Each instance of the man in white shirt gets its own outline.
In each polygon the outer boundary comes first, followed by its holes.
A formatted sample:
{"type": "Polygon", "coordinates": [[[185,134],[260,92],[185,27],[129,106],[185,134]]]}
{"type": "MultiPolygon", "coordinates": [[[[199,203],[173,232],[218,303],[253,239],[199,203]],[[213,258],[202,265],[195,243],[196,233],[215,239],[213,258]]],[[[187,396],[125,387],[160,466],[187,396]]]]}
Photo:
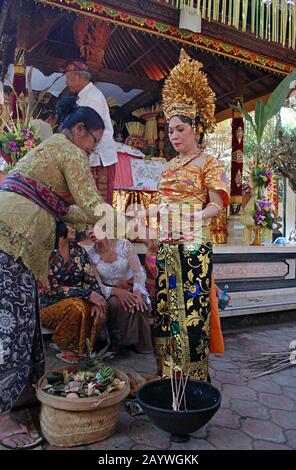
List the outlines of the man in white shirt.
{"type": "Polygon", "coordinates": [[[116,144],[113,138],[113,128],[110,116],[108,105],[104,96],[100,90],[91,82],[91,75],[88,66],[84,63],[80,61],[75,61],[67,64],[65,68],[67,86],[70,92],[78,95],[77,105],[82,106],[88,106],[94,109],[103,119],[105,126],[103,137],[90,157],[90,166],[93,167],[99,166],[108,167],[107,175],[108,185],[108,194],[107,198],[109,203],[112,195],[112,191],[115,172],[115,165],[118,161],[117,155],[116,144]]]}

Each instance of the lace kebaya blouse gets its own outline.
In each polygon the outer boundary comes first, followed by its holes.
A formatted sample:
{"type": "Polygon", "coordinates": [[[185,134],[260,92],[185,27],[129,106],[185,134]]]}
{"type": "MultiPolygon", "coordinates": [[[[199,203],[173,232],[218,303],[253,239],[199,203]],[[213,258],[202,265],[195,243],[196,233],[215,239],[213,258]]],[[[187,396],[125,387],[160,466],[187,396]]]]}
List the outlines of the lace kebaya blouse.
{"type": "Polygon", "coordinates": [[[130,241],[121,239],[116,241],[116,252],[117,256],[116,260],[111,263],[107,263],[102,260],[100,255],[96,251],[94,246],[88,252],[89,257],[93,265],[96,278],[105,298],[108,299],[111,295],[112,287],[115,287],[120,281],[133,279],[133,291],[138,290],[144,295],[145,295],[147,303],[150,303],[149,295],[145,287],[146,275],[134,247],[130,241]]]}

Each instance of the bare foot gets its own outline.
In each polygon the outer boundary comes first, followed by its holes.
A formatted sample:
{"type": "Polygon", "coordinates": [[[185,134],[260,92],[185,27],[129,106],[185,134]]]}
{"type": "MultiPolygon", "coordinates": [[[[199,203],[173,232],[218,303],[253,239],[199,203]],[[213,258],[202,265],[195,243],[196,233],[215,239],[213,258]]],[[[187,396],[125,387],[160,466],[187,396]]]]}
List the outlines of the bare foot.
{"type": "Polygon", "coordinates": [[[0,443],[1,445],[10,449],[25,448],[29,448],[38,445],[42,442],[42,437],[36,432],[29,432],[26,426],[18,423],[14,420],[10,412],[7,412],[0,414],[0,443]]]}

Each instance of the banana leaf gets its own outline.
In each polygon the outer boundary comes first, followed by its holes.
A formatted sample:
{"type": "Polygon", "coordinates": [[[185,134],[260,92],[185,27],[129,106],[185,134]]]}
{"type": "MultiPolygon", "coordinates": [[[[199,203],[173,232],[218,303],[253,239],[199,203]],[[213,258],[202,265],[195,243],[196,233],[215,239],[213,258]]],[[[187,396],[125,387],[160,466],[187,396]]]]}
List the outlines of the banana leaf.
{"type": "Polygon", "coordinates": [[[264,121],[263,123],[265,128],[267,123],[273,116],[279,112],[284,103],[284,101],[287,97],[292,87],[292,82],[296,80],[296,68],[290,74],[286,76],[284,80],[278,85],[269,98],[268,102],[265,104],[264,115],[264,121]]]}
{"type": "Polygon", "coordinates": [[[261,98],[256,102],[255,111],[255,117],[257,142],[260,145],[262,138],[262,137],[266,124],[264,116],[265,114],[265,105],[261,98]]]}
{"type": "Polygon", "coordinates": [[[290,74],[286,76],[284,80],[277,86],[265,104],[260,98],[256,103],[255,112],[255,123],[251,115],[240,107],[232,104],[229,106],[233,109],[243,114],[245,118],[251,125],[256,135],[258,144],[259,146],[261,143],[262,137],[267,124],[270,119],[279,112],[292,87],[293,87],[293,83],[296,79],[296,68],[290,74]]]}
{"type": "Polygon", "coordinates": [[[253,129],[257,136],[257,129],[252,117],[249,113],[239,106],[238,106],[231,104],[230,103],[230,107],[240,113],[244,115],[245,119],[250,123],[253,129]]]}

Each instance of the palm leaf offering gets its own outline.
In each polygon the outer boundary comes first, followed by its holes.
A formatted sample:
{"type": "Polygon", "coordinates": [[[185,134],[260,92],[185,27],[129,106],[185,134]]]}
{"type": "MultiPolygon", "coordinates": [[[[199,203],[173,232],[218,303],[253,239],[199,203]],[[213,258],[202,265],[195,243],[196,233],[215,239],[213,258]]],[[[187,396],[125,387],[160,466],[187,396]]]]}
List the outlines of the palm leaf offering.
{"type": "Polygon", "coordinates": [[[122,390],[126,386],[126,382],[121,380],[115,376],[114,370],[99,362],[95,362],[93,366],[85,369],[81,368],[75,372],[67,370],[60,372],[49,372],[46,374],[47,384],[43,389],[43,391],[51,395],[69,398],[84,398],[98,396],[102,397],[114,392],[122,390]]]}
{"type": "Polygon", "coordinates": [[[245,380],[246,381],[252,380],[272,373],[277,372],[296,365],[296,341],[292,341],[289,349],[277,350],[279,351],[263,352],[256,356],[252,357],[242,362],[252,371],[257,372],[257,374],[252,377],[245,380]]]}
{"type": "Polygon", "coordinates": [[[101,361],[103,350],[97,354],[92,352],[89,339],[86,339],[86,357],[80,358],[78,365],[79,370],[75,371],[64,370],[63,372],[48,372],[45,377],[47,380],[47,384],[42,390],[51,395],[69,398],[84,398],[96,396],[105,396],[112,392],[119,391],[125,388],[126,382],[117,378],[112,368],[105,366],[101,361]]]}

